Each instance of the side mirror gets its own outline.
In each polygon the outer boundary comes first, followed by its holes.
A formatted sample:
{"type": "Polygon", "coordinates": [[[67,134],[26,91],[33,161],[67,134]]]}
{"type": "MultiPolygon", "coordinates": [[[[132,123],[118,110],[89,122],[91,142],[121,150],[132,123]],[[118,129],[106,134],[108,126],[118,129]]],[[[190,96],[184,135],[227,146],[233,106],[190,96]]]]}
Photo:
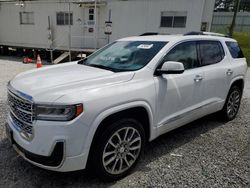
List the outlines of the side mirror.
{"type": "Polygon", "coordinates": [[[168,62],[164,62],[161,68],[162,69],[157,69],[156,72],[158,75],[167,74],[182,74],[184,71],[185,70],[183,64],[179,62],[169,61],[168,62]]]}

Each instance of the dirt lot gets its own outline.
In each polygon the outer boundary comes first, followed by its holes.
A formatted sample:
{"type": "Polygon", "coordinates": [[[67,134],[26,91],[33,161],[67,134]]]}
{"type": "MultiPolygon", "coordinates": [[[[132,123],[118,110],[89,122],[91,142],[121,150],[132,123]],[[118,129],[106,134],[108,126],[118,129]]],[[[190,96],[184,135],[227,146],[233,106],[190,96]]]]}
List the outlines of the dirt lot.
{"type": "Polygon", "coordinates": [[[250,71],[248,71],[247,81],[241,108],[239,114],[235,120],[227,123],[220,122],[213,116],[208,116],[169,133],[162,136],[146,146],[146,150],[142,157],[142,159],[131,175],[117,182],[105,184],[87,174],[83,171],[71,173],[60,173],[52,172],[40,169],[31,165],[18,156],[7,140],[4,131],[4,127],[6,111],[6,85],[9,79],[18,73],[36,67],[33,65],[25,65],[15,60],[10,60],[0,57],[0,187],[101,187],[250,187],[250,71]]]}

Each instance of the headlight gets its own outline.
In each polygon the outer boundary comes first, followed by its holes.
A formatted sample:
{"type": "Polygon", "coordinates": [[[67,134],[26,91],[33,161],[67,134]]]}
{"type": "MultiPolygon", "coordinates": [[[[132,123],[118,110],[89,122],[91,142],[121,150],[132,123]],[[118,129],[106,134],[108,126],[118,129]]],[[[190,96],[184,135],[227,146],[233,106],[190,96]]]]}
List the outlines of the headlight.
{"type": "Polygon", "coordinates": [[[83,106],[82,104],[79,104],[75,105],[37,105],[35,111],[37,120],[42,120],[59,121],[67,121],[71,120],[80,115],[83,111],[83,106]]]}

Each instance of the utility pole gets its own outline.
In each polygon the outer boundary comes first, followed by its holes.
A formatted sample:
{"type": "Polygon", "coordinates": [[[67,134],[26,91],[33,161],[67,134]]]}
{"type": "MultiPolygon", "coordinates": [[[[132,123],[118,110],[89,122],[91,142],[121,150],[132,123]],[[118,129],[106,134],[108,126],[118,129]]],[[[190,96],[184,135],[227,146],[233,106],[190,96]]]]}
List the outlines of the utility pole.
{"type": "Polygon", "coordinates": [[[242,0],[235,0],[234,12],[232,22],[229,28],[229,36],[232,37],[233,35],[234,30],[235,26],[235,25],[237,14],[239,10],[240,2],[242,0]]]}
{"type": "Polygon", "coordinates": [[[53,36],[52,29],[51,25],[50,16],[48,16],[48,33],[49,31],[48,35],[50,35],[48,37],[50,45],[50,50],[49,48],[50,54],[50,58],[52,65],[54,63],[53,60],[53,36]]]}
{"type": "Polygon", "coordinates": [[[71,6],[70,8],[71,4],[70,6],[70,0],[68,2],[68,6],[69,4],[68,9],[69,7],[68,15],[68,22],[69,26],[68,39],[68,45],[69,57],[69,61],[71,61],[71,6]]]}
{"type": "MultiPolygon", "coordinates": [[[[109,16],[108,21],[111,22],[111,9],[109,9],[109,14],[108,18],[109,16]]],[[[110,43],[110,35],[108,35],[108,43],[110,43]]]]}
{"type": "Polygon", "coordinates": [[[97,22],[96,24],[97,20],[97,4],[96,0],[95,0],[94,9],[94,23],[95,21],[94,26],[94,45],[96,51],[97,45],[97,22]]]}

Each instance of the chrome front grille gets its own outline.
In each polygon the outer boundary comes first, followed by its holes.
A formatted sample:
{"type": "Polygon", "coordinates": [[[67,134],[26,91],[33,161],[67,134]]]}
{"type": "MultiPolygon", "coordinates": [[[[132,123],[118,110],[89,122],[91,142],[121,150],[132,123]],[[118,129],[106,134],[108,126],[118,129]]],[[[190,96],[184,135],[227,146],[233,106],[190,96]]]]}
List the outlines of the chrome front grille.
{"type": "Polygon", "coordinates": [[[34,119],[33,110],[33,104],[32,102],[21,97],[20,97],[12,92],[10,91],[8,91],[8,104],[10,112],[11,119],[13,123],[13,124],[18,131],[27,137],[26,139],[30,139],[32,137],[33,133],[33,128],[32,123],[34,119]]]}
{"type": "Polygon", "coordinates": [[[30,135],[34,134],[32,132],[32,126],[24,123],[19,120],[11,113],[10,114],[10,115],[15,127],[17,128],[17,130],[28,133],[30,135]]]}

